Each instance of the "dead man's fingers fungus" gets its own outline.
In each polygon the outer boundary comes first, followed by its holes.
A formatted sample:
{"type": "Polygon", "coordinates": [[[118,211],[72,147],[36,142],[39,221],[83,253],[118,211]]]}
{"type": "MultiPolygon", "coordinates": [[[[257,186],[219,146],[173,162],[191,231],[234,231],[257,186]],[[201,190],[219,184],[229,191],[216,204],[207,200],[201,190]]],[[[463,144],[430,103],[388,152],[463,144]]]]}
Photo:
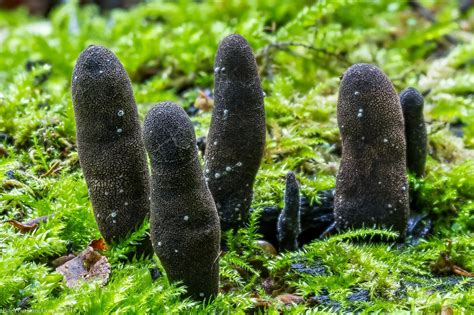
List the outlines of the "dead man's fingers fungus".
{"type": "Polygon", "coordinates": [[[252,200],[253,184],[262,159],[265,143],[265,126],[264,95],[257,69],[256,61],[251,48],[245,39],[236,33],[223,39],[219,46],[215,61],[215,106],[213,110],[212,119],[207,141],[205,160],[205,174],[208,185],[215,201],[221,222],[221,230],[236,229],[242,226],[248,217],[250,205],[252,200]]]}
{"type": "Polygon", "coordinates": [[[129,77],[117,57],[108,49],[98,46],[90,46],[81,53],[76,63],[72,78],[72,97],[74,108],[79,159],[88,187],[95,216],[100,232],[108,243],[123,237],[140,225],[149,213],[149,175],[142,135],[137,110],[129,77]]]}
{"type": "Polygon", "coordinates": [[[408,186],[406,174],[406,147],[403,115],[398,95],[388,77],[377,67],[367,64],[355,64],[344,73],[340,87],[337,108],[337,118],[342,141],[342,156],[339,170],[337,176],[335,202],[335,218],[339,227],[369,227],[375,225],[394,228],[404,238],[409,213],[408,198],[408,186]]]}
{"type": "Polygon", "coordinates": [[[196,299],[210,298],[218,294],[219,271],[220,231],[219,220],[214,202],[206,184],[199,162],[195,135],[192,123],[183,109],[174,103],[166,102],[157,105],[150,110],[146,116],[144,124],[144,141],[151,163],[151,204],[150,225],[152,244],[166,271],[171,282],[182,281],[187,288],[187,294],[196,299]]]}

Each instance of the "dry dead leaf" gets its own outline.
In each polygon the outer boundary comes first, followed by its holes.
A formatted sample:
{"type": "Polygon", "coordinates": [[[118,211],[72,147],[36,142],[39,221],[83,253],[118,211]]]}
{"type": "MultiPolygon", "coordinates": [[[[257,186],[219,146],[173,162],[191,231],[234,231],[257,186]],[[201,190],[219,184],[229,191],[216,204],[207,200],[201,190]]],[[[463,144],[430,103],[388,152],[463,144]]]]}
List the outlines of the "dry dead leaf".
{"type": "Polygon", "coordinates": [[[34,231],[38,226],[39,222],[45,222],[48,220],[49,216],[43,216],[36,218],[24,223],[20,222],[16,220],[8,220],[4,222],[12,225],[16,228],[22,233],[26,233],[34,231]]]}
{"type": "Polygon", "coordinates": [[[434,274],[441,275],[445,275],[454,274],[466,277],[474,277],[474,273],[472,273],[455,264],[451,257],[452,246],[452,242],[449,240],[446,247],[446,251],[441,252],[438,257],[437,261],[431,263],[430,266],[431,270],[434,274]]]}
{"type": "Polygon", "coordinates": [[[55,269],[65,277],[67,286],[72,288],[77,286],[82,281],[92,281],[96,280],[100,281],[102,286],[106,284],[108,281],[110,273],[110,265],[106,257],[98,253],[89,245],[82,253],[55,269]]]}
{"type": "Polygon", "coordinates": [[[99,238],[101,239],[93,240],[91,241],[88,246],[92,247],[95,250],[107,250],[108,248],[108,247],[104,239],[103,238],[99,238]]]}
{"type": "Polygon", "coordinates": [[[304,302],[303,298],[300,296],[292,294],[288,294],[288,293],[286,294],[282,294],[276,297],[276,299],[286,305],[299,304],[304,302]]]}

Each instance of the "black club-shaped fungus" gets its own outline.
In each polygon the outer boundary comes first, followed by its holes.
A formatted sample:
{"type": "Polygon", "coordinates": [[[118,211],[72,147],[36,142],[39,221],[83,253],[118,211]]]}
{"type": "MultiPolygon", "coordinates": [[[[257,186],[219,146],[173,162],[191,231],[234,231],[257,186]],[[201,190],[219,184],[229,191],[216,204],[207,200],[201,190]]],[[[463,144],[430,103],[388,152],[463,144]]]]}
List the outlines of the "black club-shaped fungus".
{"type": "Polygon", "coordinates": [[[72,78],[72,95],[76,124],[76,131],[79,159],[89,189],[89,193],[99,230],[108,243],[124,237],[142,223],[149,212],[149,173],[137,110],[129,77],[117,57],[108,49],[98,46],[90,46],[78,57],[72,78]]]}
{"type": "Polygon", "coordinates": [[[392,84],[385,74],[375,66],[367,64],[357,64],[352,66],[344,73],[340,88],[337,106],[337,118],[342,140],[342,156],[339,170],[337,176],[335,202],[335,218],[339,227],[367,227],[375,225],[389,227],[399,232],[403,239],[405,235],[409,213],[408,198],[408,185],[406,175],[406,148],[403,116],[399,98],[392,84]]]}
{"type": "Polygon", "coordinates": [[[290,251],[298,249],[298,243],[297,239],[301,231],[300,212],[300,196],[298,183],[294,173],[289,171],[286,177],[285,202],[285,206],[278,219],[278,228],[277,226],[279,246],[281,251],[288,250],[290,251]]]}
{"type": "Polygon", "coordinates": [[[423,113],[424,101],[423,97],[416,89],[409,87],[400,93],[400,100],[403,112],[405,124],[405,133],[407,149],[407,167],[409,171],[413,172],[416,176],[420,177],[424,175],[427,151],[427,132],[423,113]]]}
{"type": "Polygon", "coordinates": [[[237,229],[247,220],[252,199],[253,184],[262,159],[265,143],[265,125],[264,96],[257,70],[256,60],[248,43],[243,37],[237,34],[233,34],[223,39],[219,46],[215,61],[215,103],[207,144],[205,159],[205,176],[214,199],[220,217],[222,230],[237,229]]]}
{"type": "Polygon", "coordinates": [[[144,141],[151,163],[151,210],[150,221],[151,237],[154,249],[163,265],[171,282],[182,281],[187,288],[188,295],[196,299],[212,298],[218,294],[219,272],[220,230],[219,220],[213,199],[208,189],[199,163],[194,130],[190,119],[182,108],[172,102],[165,102],[157,105],[150,110],[146,116],[144,124],[144,141]]]}

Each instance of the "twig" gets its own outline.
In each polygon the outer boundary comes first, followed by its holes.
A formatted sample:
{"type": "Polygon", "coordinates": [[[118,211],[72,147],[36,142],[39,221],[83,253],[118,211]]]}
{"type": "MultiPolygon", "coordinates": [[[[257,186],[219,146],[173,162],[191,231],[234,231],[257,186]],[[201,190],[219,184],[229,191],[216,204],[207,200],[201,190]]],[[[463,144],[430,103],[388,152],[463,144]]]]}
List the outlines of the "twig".
{"type": "Polygon", "coordinates": [[[272,81],[274,77],[271,64],[272,64],[271,51],[273,49],[286,51],[291,53],[290,47],[302,47],[309,50],[327,55],[334,57],[338,59],[347,65],[349,65],[349,62],[339,54],[327,51],[327,50],[322,48],[318,48],[309,44],[298,42],[290,41],[285,42],[276,42],[270,43],[264,47],[261,55],[263,56],[264,70],[269,80],[272,81]]]}

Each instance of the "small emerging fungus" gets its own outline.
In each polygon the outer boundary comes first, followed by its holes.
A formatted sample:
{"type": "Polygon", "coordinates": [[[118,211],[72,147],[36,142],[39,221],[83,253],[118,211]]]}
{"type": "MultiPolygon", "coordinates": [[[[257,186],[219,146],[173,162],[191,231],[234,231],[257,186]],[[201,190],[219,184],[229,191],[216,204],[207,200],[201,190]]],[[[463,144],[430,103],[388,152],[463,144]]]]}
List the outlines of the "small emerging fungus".
{"type": "Polygon", "coordinates": [[[416,176],[420,177],[424,175],[427,151],[427,132],[423,113],[424,101],[423,97],[416,89],[409,87],[400,93],[400,100],[403,112],[405,124],[405,133],[407,148],[407,167],[409,171],[413,172],[416,176]]]}
{"type": "Polygon", "coordinates": [[[301,231],[300,214],[300,196],[298,183],[293,172],[288,172],[286,178],[285,201],[285,206],[278,219],[278,227],[277,227],[280,252],[285,250],[292,251],[298,249],[298,243],[297,239],[301,231]]]}
{"type": "Polygon", "coordinates": [[[72,78],[72,96],[74,108],[79,159],[89,189],[89,193],[98,227],[107,243],[124,237],[142,223],[149,212],[149,175],[145,152],[137,110],[129,77],[117,57],[108,49],[98,46],[90,46],[78,57],[72,78]]]}
{"type": "Polygon", "coordinates": [[[265,142],[265,125],[264,96],[257,70],[256,60],[248,43],[241,35],[233,34],[223,39],[219,46],[215,61],[215,103],[207,144],[205,159],[205,174],[208,186],[213,196],[220,217],[222,230],[235,229],[241,227],[248,217],[252,196],[253,184],[262,159],[265,142]]]}
{"type": "Polygon", "coordinates": [[[196,299],[210,298],[217,295],[219,279],[219,266],[220,236],[219,220],[214,202],[205,182],[198,158],[195,135],[192,123],[183,109],[174,103],[164,101],[151,109],[146,116],[144,124],[144,142],[150,158],[152,169],[150,230],[153,246],[165,269],[171,282],[182,281],[187,287],[189,295],[196,299]]]}
{"type": "Polygon", "coordinates": [[[357,64],[352,66],[344,73],[340,88],[337,106],[337,118],[342,140],[342,156],[339,170],[337,176],[335,202],[335,218],[339,227],[359,227],[376,225],[390,227],[399,232],[402,238],[405,234],[409,212],[408,199],[408,185],[406,175],[406,148],[403,116],[398,96],[392,84],[385,74],[375,66],[367,64],[357,64]]]}

